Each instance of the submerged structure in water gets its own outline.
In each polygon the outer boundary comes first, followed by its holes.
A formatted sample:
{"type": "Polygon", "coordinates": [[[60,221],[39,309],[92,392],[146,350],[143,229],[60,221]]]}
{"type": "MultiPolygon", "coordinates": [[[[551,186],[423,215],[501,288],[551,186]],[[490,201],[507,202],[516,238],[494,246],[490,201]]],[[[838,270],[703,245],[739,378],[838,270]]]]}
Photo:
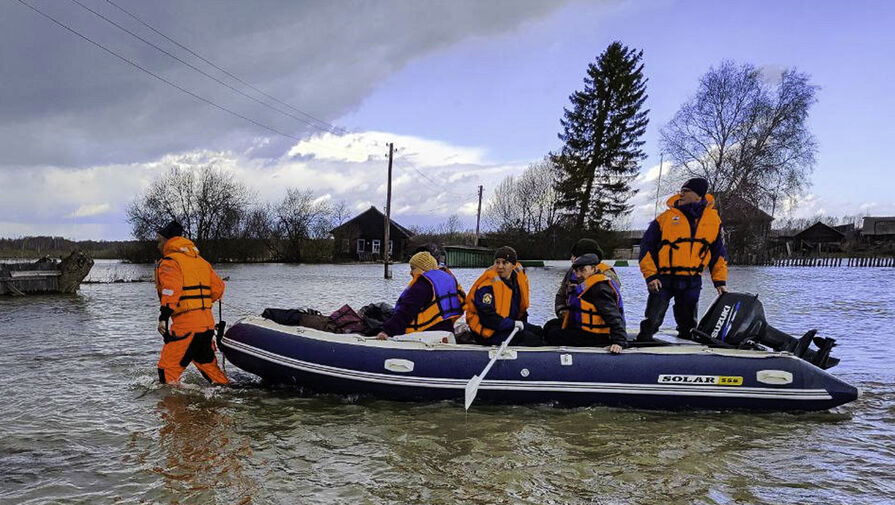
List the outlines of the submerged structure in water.
{"type": "Polygon", "coordinates": [[[61,260],[44,258],[31,263],[8,263],[0,264],[0,295],[23,295],[35,293],[73,293],[77,291],[82,281],[88,274],[94,263],[92,259],[81,251],[76,251],[61,260]]]}

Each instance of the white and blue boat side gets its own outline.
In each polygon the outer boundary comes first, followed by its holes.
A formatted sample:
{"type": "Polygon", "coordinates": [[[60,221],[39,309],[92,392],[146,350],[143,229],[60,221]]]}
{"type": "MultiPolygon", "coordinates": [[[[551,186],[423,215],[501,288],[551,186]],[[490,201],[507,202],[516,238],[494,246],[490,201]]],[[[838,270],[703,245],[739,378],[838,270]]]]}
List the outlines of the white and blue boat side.
{"type": "MultiPolygon", "coordinates": [[[[566,405],[597,404],[666,409],[825,410],[857,399],[859,390],[809,363],[788,353],[714,348],[690,343],[628,349],[616,356],[602,348],[562,347],[510,348],[499,359],[480,386],[477,401],[500,403],[556,403],[566,405]]],[[[241,321],[228,330],[220,345],[228,360],[240,368],[274,383],[296,384],[316,391],[353,394],[371,394],[394,400],[428,401],[463,398],[464,387],[473,375],[480,373],[497,349],[484,346],[398,341],[380,341],[368,336],[334,334],[303,327],[285,326],[254,316],[241,321]]]]}

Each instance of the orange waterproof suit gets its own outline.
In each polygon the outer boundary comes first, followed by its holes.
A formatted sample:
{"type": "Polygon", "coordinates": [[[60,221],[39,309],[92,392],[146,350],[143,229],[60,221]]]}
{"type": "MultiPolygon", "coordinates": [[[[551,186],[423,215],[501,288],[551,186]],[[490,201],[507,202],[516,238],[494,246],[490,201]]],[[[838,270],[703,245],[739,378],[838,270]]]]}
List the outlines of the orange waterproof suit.
{"type": "Polygon", "coordinates": [[[225,289],[224,284],[208,262],[201,258],[198,250],[191,241],[183,237],[172,237],[163,246],[163,257],[158,263],[155,274],[155,282],[161,306],[159,320],[168,322],[168,329],[158,366],[159,379],[163,383],[177,382],[185,369],[192,361],[208,381],[219,384],[225,384],[229,381],[216,362],[213,342],[215,323],[212,311],[213,302],[221,298],[225,289]]]}

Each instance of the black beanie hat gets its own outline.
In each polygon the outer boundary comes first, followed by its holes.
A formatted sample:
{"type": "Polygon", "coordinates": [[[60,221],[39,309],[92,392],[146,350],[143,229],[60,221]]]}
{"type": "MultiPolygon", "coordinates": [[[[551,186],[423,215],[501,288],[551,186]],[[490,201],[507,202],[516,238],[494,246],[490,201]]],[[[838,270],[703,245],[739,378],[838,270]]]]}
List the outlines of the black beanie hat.
{"type": "Polygon", "coordinates": [[[703,178],[698,177],[696,178],[692,178],[687,181],[682,185],[682,189],[686,188],[691,190],[699,196],[704,198],[708,190],[708,181],[703,178]]]}
{"type": "Polygon", "coordinates": [[[169,239],[178,236],[182,236],[184,230],[181,224],[175,220],[171,220],[167,225],[157,231],[158,234],[166,239],[169,239]]]}
{"type": "Polygon", "coordinates": [[[506,260],[511,263],[516,264],[517,262],[517,254],[515,250],[511,247],[507,246],[502,246],[495,251],[495,259],[501,258],[506,260]]]}
{"type": "Polygon", "coordinates": [[[575,243],[571,250],[571,256],[579,257],[589,253],[597,255],[599,258],[603,258],[603,252],[597,241],[589,238],[582,238],[575,243]]]}

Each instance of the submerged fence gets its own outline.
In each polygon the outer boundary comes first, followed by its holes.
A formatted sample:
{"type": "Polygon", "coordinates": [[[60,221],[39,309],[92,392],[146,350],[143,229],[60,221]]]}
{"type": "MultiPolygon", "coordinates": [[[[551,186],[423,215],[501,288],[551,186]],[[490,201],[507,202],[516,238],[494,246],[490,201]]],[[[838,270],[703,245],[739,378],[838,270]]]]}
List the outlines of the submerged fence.
{"type": "Polygon", "coordinates": [[[763,264],[768,266],[791,267],[796,267],[800,266],[811,267],[895,267],[895,257],[851,257],[847,258],[837,257],[789,257],[772,259],[763,264]]]}

